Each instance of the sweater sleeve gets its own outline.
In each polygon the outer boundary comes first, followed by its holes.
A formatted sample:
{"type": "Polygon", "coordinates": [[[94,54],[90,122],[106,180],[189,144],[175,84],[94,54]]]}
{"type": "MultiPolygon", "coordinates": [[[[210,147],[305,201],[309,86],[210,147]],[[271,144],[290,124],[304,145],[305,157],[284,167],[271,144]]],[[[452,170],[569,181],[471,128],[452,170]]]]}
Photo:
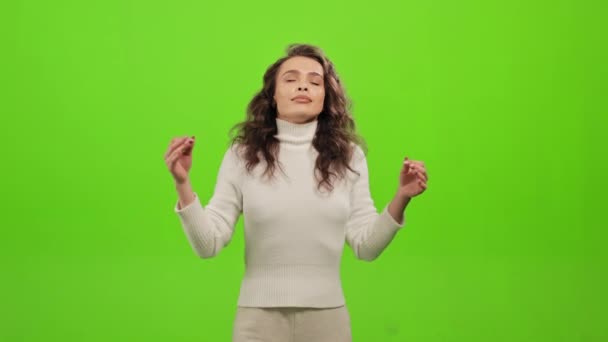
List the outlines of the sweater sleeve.
{"type": "Polygon", "coordinates": [[[216,256],[232,239],[235,225],[242,211],[241,173],[239,166],[239,160],[232,145],[225,153],[218,172],[214,192],[206,207],[202,206],[198,195],[195,191],[195,200],[183,208],[179,208],[179,199],[175,205],[174,210],[180,220],[183,229],[193,250],[201,258],[210,258],[216,256]]]}
{"type": "Polygon", "coordinates": [[[346,242],[352,248],[357,259],[368,261],[376,259],[389,244],[398,231],[405,225],[405,215],[402,223],[398,223],[388,212],[388,203],[379,215],[377,211],[370,193],[367,161],[363,152],[359,146],[355,144],[355,150],[353,154],[353,169],[357,170],[360,174],[359,176],[355,175],[350,194],[350,215],[346,225],[346,242]]]}

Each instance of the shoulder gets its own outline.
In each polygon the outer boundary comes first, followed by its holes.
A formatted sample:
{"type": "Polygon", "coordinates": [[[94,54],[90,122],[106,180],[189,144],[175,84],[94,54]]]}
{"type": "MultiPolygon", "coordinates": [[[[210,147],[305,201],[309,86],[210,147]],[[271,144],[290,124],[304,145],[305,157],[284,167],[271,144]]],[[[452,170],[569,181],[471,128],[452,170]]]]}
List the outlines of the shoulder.
{"type": "Polygon", "coordinates": [[[237,143],[230,143],[225,150],[222,159],[221,163],[222,165],[222,169],[226,171],[230,170],[234,171],[241,170],[244,164],[243,153],[243,146],[237,143]]]}
{"type": "Polygon", "coordinates": [[[228,147],[226,149],[224,153],[224,159],[228,159],[232,162],[237,163],[243,159],[244,153],[244,147],[242,144],[238,143],[230,143],[228,147]]]}
{"type": "Polygon", "coordinates": [[[366,156],[364,150],[361,148],[362,147],[354,142],[350,142],[351,150],[351,165],[355,166],[365,162],[366,160],[366,156]]]}
{"type": "Polygon", "coordinates": [[[352,181],[355,181],[360,178],[367,173],[367,162],[365,152],[361,146],[351,141],[351,156],[349,166],[354,172],[350,171],[348,172],[349,176],[348,178],[352,181]]]}

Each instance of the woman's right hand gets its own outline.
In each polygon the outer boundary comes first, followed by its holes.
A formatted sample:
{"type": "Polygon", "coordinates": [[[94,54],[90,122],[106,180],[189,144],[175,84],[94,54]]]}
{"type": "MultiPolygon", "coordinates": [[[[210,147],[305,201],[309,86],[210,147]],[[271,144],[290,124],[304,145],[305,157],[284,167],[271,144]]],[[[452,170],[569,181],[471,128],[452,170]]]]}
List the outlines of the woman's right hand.
{"type": "Polygon", "coordinates": [[[176,183],[178,184],[182,184],[188,180],[188,174],[192,165],[192,151],[194,147],[195,136],[191,137],[185,137],[173,138],[171,141],[167,151],[164,156],[165,162],[176,183]]]}

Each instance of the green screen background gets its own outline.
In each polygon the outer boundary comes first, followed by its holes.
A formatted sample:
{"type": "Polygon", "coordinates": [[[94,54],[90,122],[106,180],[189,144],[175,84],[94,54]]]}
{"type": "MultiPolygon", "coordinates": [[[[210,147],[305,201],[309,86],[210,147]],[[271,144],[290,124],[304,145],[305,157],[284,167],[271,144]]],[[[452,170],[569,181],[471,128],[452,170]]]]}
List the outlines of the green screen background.
{"type": "Polygon", "coordinates": [[[65,1],[18,1],[0,4],[2,41],[1,74],[2,162],[1,339],[7,341],[229,341],[244,264],[243,222],[240,218],[232,243],[214,259],[198,259],[190,248],[173,208],[178,198],[162,157],[172,136],[197,135],[191,179],[205,205],[211,195],[231,126],[244,118],[246,104],[261,86],[264,71],[294,41],[319,45],[333,61],[352,102],[357,127],[368,143],[371,192],[379,210],[393,197],[403,156],[425,162],[429,176],[428,190],[412,201],[406,212],[407,225],[378,259],[370,263],[357,260],[346,245],[341,274],[355,341],[605,341],[608,337],[605,321],[606,296],[605,203],[607,162],[605,153],[607,53],[606,5],[598,1],[444,1],[307,2],[65,1]]]}

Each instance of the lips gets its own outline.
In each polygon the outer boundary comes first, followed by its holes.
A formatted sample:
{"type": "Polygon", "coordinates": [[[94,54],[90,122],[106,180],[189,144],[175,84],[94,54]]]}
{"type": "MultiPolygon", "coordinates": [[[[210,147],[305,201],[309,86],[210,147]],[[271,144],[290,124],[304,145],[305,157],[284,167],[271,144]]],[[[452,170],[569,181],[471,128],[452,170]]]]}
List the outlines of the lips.
{"type": "Polygon", "coordinates": [[[297,101],[299,102],[304,100],[309,102],[313,101],[307,96],[303,95],[299,95],[295,97],[291,100],[293,101],[297,101]]]}

